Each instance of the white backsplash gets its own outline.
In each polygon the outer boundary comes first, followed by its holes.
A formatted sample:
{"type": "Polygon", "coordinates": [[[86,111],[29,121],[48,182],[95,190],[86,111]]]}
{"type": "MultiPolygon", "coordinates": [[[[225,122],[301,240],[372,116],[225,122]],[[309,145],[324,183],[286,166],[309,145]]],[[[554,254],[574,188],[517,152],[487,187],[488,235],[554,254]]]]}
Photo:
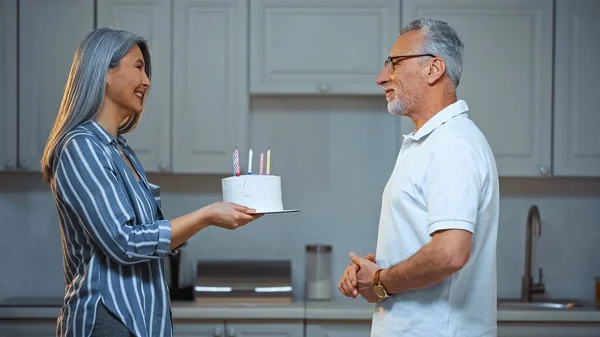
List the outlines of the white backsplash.
{"type": "MultiPolygon", "coordinates": [[[[335,285],[348,261],[347,253],[352,250],[362,255],[375,250],[381,193],[394,164],[397,151],[395,117],[386,112],[385,102],[380,98],[265,97],[253,99],[251,103],[251,144],[256,155],[266,145],[272,149],[272,173],[282,176],[284,203],[285,208],[300,208],[298,213],[268,215],[245,227],[234,231],[211,228],[202,231],[192,238],[183,251],[184,267],[182,273],[182,282],[191,283],[195,260],[200,259],[288,259],[292,261],[294,296],[303,297],[304,261],[304,245],[310,243],[324,243],[333,245],[333,281],[335,285]]],[[[534,179],[502,178],[501,183],[501,208],[498,244],[498,297],[519,297],[523,271],[526,212],[531,204],[539,205],[542,221],[542,236],[534,240],[533,272],[537,281],[537,267],[543,267],[547,295],[556,298],[593,299],[593,277],[600,274],[600,265],[597,261],[600,254],[600,179],[568,178],[534,179]]],[[[15,296],[62,296],[64,291],[60,235],[55,207],[47,186],[42,183],[39,174],[0,173],[0,299],[15,296]]],[[[175,217],[217,200],[221,197],[220,180],[222,176],[149,174],[151,181],[161,185],[163,209],[167,218],[175,217]]]]}

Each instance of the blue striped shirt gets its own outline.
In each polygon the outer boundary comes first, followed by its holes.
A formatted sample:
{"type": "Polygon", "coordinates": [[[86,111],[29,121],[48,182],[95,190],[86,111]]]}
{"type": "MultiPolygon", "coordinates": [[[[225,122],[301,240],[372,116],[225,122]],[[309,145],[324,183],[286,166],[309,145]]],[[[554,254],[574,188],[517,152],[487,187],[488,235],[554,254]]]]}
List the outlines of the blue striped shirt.
{"type": "Polygon", "coordinates": [[[137,336],[172,336],[172,322],[168,289],[165,281],[164,258],[170,252],[171,230],[170,223],[164,219],[139,160],[120,135],[115,139],[94,120],[77,127],[66,135],[57,148],[54,164],[54,176],[51,185],[57,208],[60,222],[66,291],[63,308],[57,322],[57,336],[90,336],[95,321],[97,304],[101,301],[113,313],[137,336]],[[118,143],[140,178],[139,183],[117,150],[118,143]]]}

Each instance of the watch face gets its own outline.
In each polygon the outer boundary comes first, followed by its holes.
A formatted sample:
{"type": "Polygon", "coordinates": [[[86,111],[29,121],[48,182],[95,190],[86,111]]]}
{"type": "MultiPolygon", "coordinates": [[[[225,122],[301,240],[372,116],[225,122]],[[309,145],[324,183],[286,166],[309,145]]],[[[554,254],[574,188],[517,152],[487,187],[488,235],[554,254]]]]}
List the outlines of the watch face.
{"type": "Polygon", "coordinates": [[[387,294],[385,290],[382,286],[377,285],[373,287],[373,289],[374,293],[380,298],[382,299],[387,297],[387,294]]]}

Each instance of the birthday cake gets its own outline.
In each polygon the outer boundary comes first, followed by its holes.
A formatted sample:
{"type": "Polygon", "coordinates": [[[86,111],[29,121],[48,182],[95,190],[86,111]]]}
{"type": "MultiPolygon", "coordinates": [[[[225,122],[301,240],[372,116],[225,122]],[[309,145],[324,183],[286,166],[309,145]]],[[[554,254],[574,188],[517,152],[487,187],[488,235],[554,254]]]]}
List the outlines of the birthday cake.
{"type": "Polygon", "coordinates": [[[257,213],[264,213],[284,211],[282,199],[281,184],[281,177],[274,175],[251,175],[246,175],[232,176],[222,179],[222,187],[223,201],[234,203],[255,209],[257,213]]]}
{"type": "Polygon", "coordinates": [[[256,210],[256,213],[272,213],[295,212],[300,210],[287,210],[283,209],[281,182],[281,178],[275,175],[271,175],[270,165],[271,161],[271,153],[270,148],[267,152],[266,167],[265,166],[264,153],[261,152],[260,156],[259,173],[256,175],[252,173],[253,152],[250,148],[248,156],[248,169],[247,174],[240,174],[240,164],[239,153],[237,147],[232,156],[233,162],[233,176],[222,179],[222,193],[223,201],[234,203],[251,208],[256,210]]]}

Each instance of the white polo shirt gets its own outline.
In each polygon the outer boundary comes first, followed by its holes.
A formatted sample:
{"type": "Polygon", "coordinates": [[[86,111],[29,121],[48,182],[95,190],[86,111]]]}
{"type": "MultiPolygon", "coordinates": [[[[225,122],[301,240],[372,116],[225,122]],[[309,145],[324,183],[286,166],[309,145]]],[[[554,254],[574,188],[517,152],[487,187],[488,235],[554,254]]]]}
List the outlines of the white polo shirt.
{"type": "Polygon", "coordinates": [[[432,239],[431,234],[438,230],[449,229],[462,229],[473,233],[470,258],[464,267],[439,284],[431,287],[396,294],[376,305],[373,318],[371,337],[409,336],[414,337],[435,337],[442,336],[471,337],[496,336],[496,248],[499,213],[499,187],[497,169],[492,151],[485,137],[467,115],[468,105],[461,99],[439,112],[416,132],[405,136],[396,164],[383,193],[376,254],[377,263],[384,268],[406,260],[432,239]]]}

